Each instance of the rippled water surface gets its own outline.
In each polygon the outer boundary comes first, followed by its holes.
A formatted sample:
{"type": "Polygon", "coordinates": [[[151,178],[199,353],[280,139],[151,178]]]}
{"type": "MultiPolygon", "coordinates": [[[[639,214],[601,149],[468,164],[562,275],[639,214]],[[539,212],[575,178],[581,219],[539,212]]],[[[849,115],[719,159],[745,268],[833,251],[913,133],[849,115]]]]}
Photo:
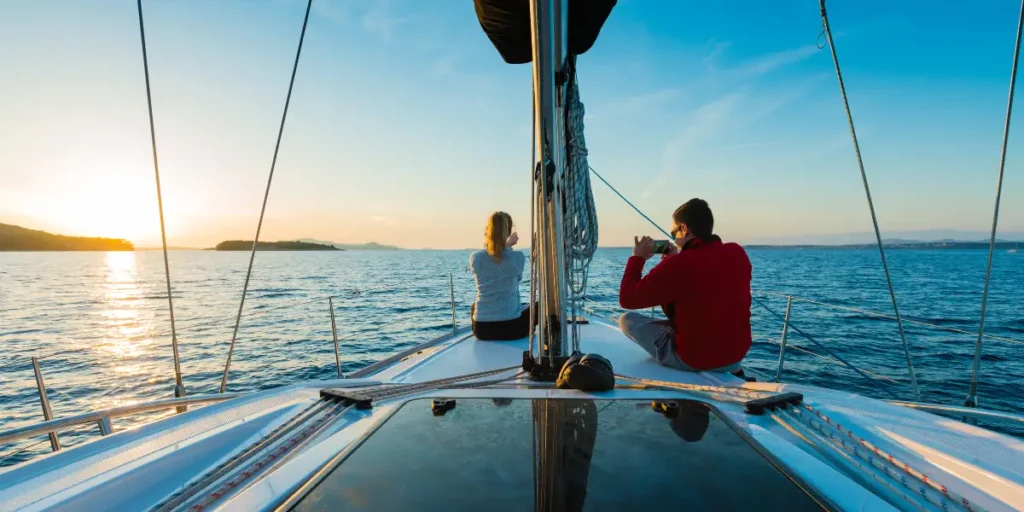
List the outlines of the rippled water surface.
{"type": "MultiPolygon", "coordinates": [[[[42,420],[30,357],[38,355],[56,417],[173,395],[170,327],[162,262],[160,252],[128,253],[0,253],[0,428],[6,429],[42,420]]],[[[230,372],[229,391],[254,391],[307,379],[327,379],[336,376],[327,297],[333,295],[345,373],[409,346],[451,329],[448,277],[453,274],[459,324],[466,325],[474,292],[467,264],[469,251],[400,251],[396,252],[267,252],[258,255],[230,372]]],[[[889,256],[915,370],[925,401],[960,405],[966,395],[976,335],[937,330],[911,320],[977,333],[986,253],[982,251],[929,251],[893,250],[889,256]]],[[[834,305],[892,314],[877,250],[751,250],[757,303],[753,308],[754,346],[745,365],[763,380],[775,376],[786,298],[771,294],[789,294],[834,305]]],[[[783,380],[841,388],[881,398],[912,398],[907,366],[896,324],[886,318],[794,300],[791,324],[856,367],[871,373],[868,379],[828,358],[824,348],[791,330],[783,380]]],[[[177,251],[171,254],[175,312],[185,385],[190,394],[217,392],[242,287],[248,252],[177,251]]],[[[1024,254],[996,253],[985,333],[1004,339],[985,339],[979,396],[985,407],[1021,412],[1024,397],[1024,254]]],[[[610,315],[617,312],[617,288],[628,249],[600,249],[592,266],[588,297],[597,310],[610,315]]],[[[65,447],[92,437],[81,429],[61,436],[65,447]]],[[[16,461],[48,449],[42,442],[0,463],[16,461]]],[[[0,446],[0,457],[46,438],[0,446]]],[[[115,428],[126,428],[146,417],[117,420],[115,428]]]]}

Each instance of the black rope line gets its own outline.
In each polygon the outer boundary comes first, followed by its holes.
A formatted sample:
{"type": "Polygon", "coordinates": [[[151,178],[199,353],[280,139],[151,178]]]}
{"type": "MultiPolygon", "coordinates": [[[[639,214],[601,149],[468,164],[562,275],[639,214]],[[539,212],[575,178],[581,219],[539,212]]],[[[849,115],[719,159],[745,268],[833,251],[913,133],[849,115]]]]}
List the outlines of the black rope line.
{"type": "Polygon", "coordinates": [[[983,339],[990,279],[997,229],[1001,195],[1011,118],[1022,33],[1024,26],[1024,1],[1022,1],[1021,10],[1019,16],[1008,97],[1008,101],[1003,134],[994,210],[987,261],[978,333],[972,365],[972,372],[968,395],[964,402],[966,407],[977,407],[977,389],[980,366],[982,343],[983,339]]]}
{"type": "MultiPolygon", "coordinates": [[[[812,337],[794,325],[791,320],[788,322],[789,328],[793,330],[809,341],[810,341],[836,359],[869,381],[878,385],[881,389],[894,398],[898,398],[889,388],[880,381],[869,376],[861,370],[841,357],[829,348],[812,337]]],[[[760,306],[769,313],[777,318],[784,320],[784,317],[766,306],[764,303],[755,297],[752,297],[752,301],[760,306]]]]}
{"type": "Polygon", "coordinates": [[[891,277],[887,263],[884,247],[865,169],[863,162],[848,100],[832,35],[825,7],[825,0],[819,0],[824,30],[831,53],[851,134],[862,181],[872,220],[877,244],[895,316],[906,359],[909,374],[916,399],[920,402],[920,392],[909,349],[891,277]]]}
{"type": "Polygon", "coordinates": [[[141,46],[145,79],[148,114],[154,170],[158,203],[165,277],[168,296],[169,315],[172,339],[172,345],[175,379],[175,396],[184,396],[184,389],[180,364],[180,358],[176,332],[169,263],[164,216],[160,175],[151,90],[151,84],[148,66],[148,59],[142,5],[142,0],[137,0],[137,6],[141,46]]]}
{"type": "Polygon", "coordinates": [[[305,36],[311,7],[313,0],[308,0],[290,80],[273,155],[270,170],[263,200],[256,232],[254,239],[242,294],[220,387],[220,393],[225,393],[233,350],[236,342],[238,330],[251,275],[253,265],[270,190],[285,126],[286,120],[305,36]]]}

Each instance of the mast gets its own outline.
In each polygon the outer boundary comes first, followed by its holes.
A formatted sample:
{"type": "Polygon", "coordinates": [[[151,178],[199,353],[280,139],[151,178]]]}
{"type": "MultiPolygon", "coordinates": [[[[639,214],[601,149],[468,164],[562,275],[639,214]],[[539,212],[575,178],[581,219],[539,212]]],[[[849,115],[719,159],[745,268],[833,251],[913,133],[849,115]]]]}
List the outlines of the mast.
{"type": "Polygon", "coordinates": [[[563,73],[567,46],[567,0],[530,0],[530,15],[533,52],[533,78],[536,146],[539,150],[538,159],[534,164],[534,177],[537,190],[534,235],[531,247],[537,260],[537,284],[539,291],[538,335],[541,361],[545,359],[555,368],[555,357],[567,355],[566,286],[563,226],[563,193],[561,189],[565,172],[564,123],[565,73],[563,73]]]}

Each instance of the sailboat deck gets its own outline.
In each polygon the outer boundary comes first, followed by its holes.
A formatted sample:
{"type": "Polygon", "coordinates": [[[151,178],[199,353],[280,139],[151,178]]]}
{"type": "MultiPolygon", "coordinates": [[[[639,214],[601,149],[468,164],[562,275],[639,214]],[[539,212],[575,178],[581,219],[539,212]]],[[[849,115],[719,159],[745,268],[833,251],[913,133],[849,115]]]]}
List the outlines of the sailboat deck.
{"type": "MultiPolygon", "coordinates": [[[[362,378],[302,383],[259,392],[107,436],[0,472],[0,509],[65,510],[148,508],[187,488],[190,483],[247,451],[318,400],[319,389],[367,386],[389,383],[413,384],[490,370],[516,367],[486,378],[510,378],[493,387],[417,391],[404,397],[381,399],[369,410],[345,410],[295,450],[285,461],[225,495],[220,503],[226,510],[271,510],[322,474],[366,440],[402,408],[413,406],[418,415],[430,418],[428,397],[467,400],[508,400],[631,401],[640,405],[655,400],[697,400],[713,405],[718,414],[742,432],[838,509],[886,510],[889,504],[867,488],[878,487],[871,477],[861,476],[824,447],[829,443],[809,430],[792,430],[772,414],[753,416],[744,413],[742,403],[672,390],[622,386],[602,394],[558,389],[516,376],[528,340],[505,342],[478,341],[466,329],[418,348],[362,378]]],[[[744,381],[729,374],[682,372],[661,366],[611,324],[597,319],[581,327],[581,350],[610,358],[618,375],[683,384],[731,388],[736,393],[793,391],[803,393],[807,404],[850,432],[904,461],[985,510],[1014,510],[1024,501],[1024,445],[1022,441],[953,420],[840,391],[788,384],[744,381]]],[[[202,494],[215,493],[218,483],[202,494]]],[[[595,470],[615,472],[610,466],[595,470]]],[[[891,503],[902,498],[885,497],[891,503]]]]}
{"type": "MultiPolygon", "coordinates": [[[[480,341],[467,332],[449,343],[426,350],[374,375],[374,378],[395,382],[410,383],[439,379],[457,375],[507,367],[521,363],[523,354],[529,347],[527,338],[513,341],[480,341]]],[[[617,327],[595,317],[590,323],[581,325],[581,348],[583,352],[600,354],[610,360],[616,373],[625,376],[641,376],[647,379],[698,385],[721,386],[742,385],[745,381],[728,373],[706,372],[683,372],[663,366],[653,359],[648,353],[625,337],[617,327]]]]}

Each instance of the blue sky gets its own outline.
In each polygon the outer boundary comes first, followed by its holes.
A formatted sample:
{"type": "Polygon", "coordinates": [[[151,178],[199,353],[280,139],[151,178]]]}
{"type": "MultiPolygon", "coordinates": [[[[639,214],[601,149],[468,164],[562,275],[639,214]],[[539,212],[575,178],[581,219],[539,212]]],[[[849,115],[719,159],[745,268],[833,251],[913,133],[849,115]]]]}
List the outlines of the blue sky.
{"type": "MultiPolygon", "coordinates": [[[[817,2],[691,2],[620,0],[593,49],[579,59],[591,165],[654,218],[664,221],[678,204],[695,195],[710,200],[721,236],[745,242],[782,241],[809,234],[869,231],[870,221],[830,56],[814,46],[821,27],[817,2]]],[[[315,1],[263,231],[263,240],[307,237],[355,242],[372,240],[412,247],[478,247],[487,213],[501,208],[526,227],[529,210],[530,67],[505,65],[480,29],[470,1],[315,1]]],[[[135,3],[130,0],[58,1],[0,3],[0,141],[0,221],[71,234],[126,237],[141,245],[157,245],[159,238],[135,3]]],[[[829,12],[880,222],[885,232],[942,228],[985,231],[990,223],[1019,3],[996,0],[969,5],[916,2],[831,2],[829,12]]],[[[206,247],[226,238],[252,238],[306,2],[154,0],[144,3],[169,244],[206,247]]],[[[620,246],[653,230],[597,182],[602,245],[620,246]]],[[[1024,231],[1024,183],[1019,122],[1011,134],[1000,231],[1024,231]]]]}

